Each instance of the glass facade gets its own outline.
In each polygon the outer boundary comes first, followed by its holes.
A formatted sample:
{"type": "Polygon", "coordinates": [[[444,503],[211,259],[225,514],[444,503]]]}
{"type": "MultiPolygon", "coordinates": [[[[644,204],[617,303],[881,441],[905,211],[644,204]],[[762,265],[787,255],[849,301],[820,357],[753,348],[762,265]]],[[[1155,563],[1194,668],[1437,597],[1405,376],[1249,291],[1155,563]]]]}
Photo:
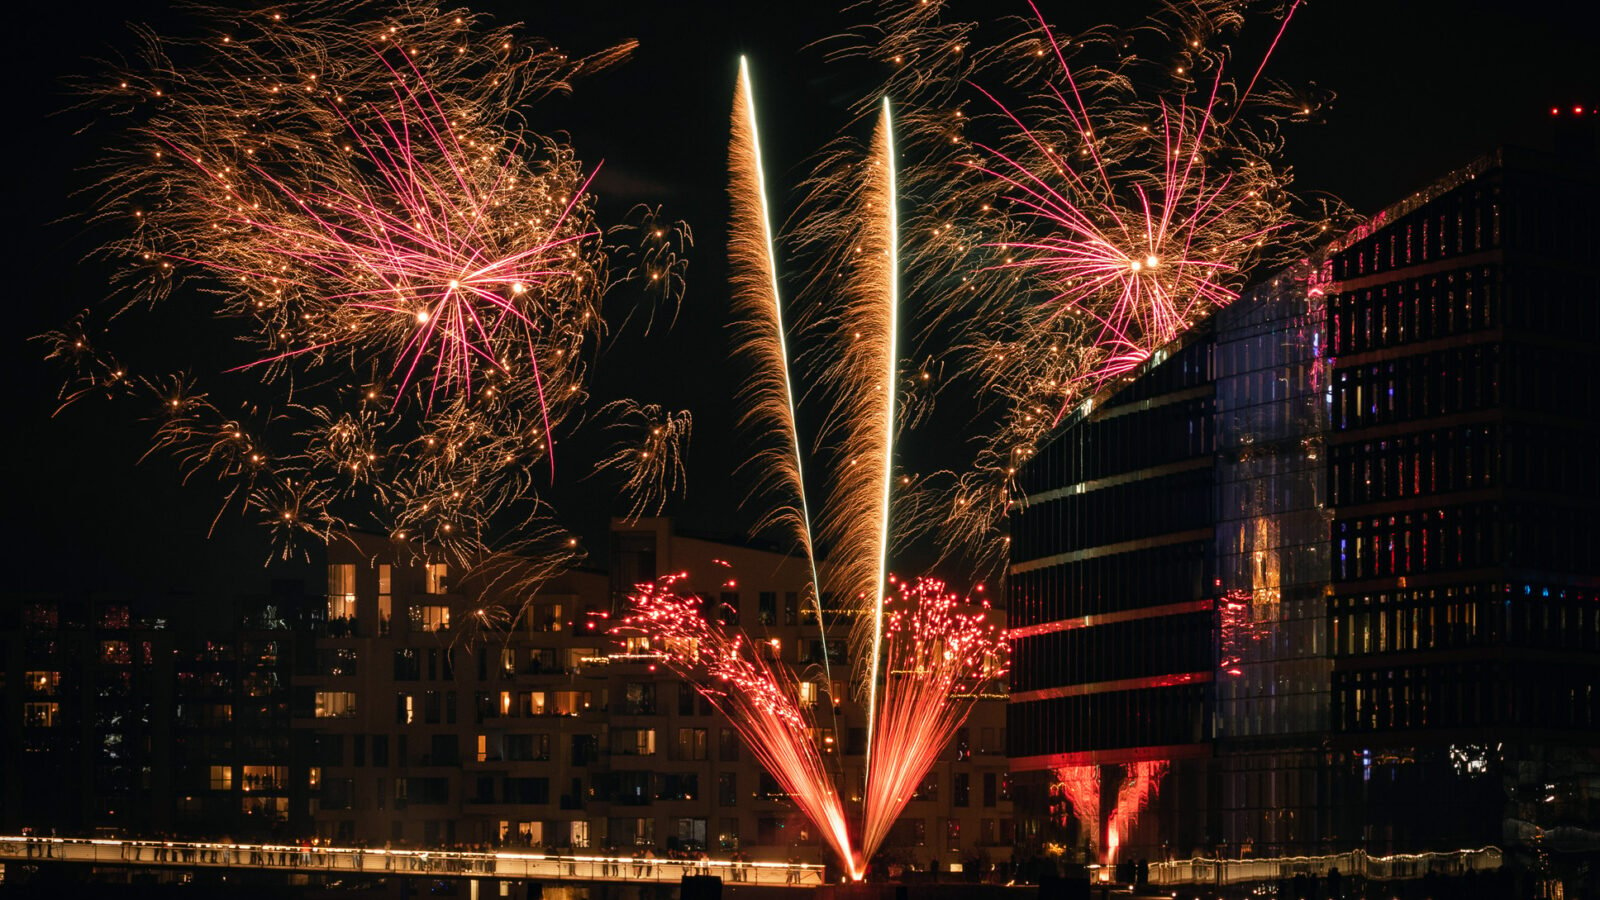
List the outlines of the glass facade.
{"type": "Polygon", "coordinates": [[[1009,591],[1014,652],[1010,744],[1023,852],[1052,841],[1082,859],[1295,856],[1358,850],[1383,853],[1521,844],[1552,867],[1548,831],[1563,824],[1593,832],[1600,813],[1600,531],[1600,390],[1596,386],[1600,313],[1594,173],[1504,151],[1481,159],[1383,213],[1306,261],[1256,286],[1115,389],[1087,404],[1021,474],[1027,499],[1014,513],[1009,591]]]}
{"type": "Polygon", "coordinates": [[[1078,409],[1061,438],[1045,446],[1020,474],[1025,499],[1012,519],[1009,604],[1013,653],[1008,729],[1021,843],[1058,842],[1102,858],[1125,840],[1140,812],[1156,800],[1172,760],[1208,755],[1214,733],[1216,514],[1214,336],[1209,323],[1146,362],[1126,389],[1078,409]]]}

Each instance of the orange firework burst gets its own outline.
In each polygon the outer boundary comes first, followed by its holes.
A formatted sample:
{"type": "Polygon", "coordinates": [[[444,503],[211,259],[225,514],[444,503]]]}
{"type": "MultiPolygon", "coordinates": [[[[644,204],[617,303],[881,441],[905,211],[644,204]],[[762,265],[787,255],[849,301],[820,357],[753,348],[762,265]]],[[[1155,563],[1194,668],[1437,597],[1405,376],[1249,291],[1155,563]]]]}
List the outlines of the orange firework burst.
{"type": "MultiPolygon", "coordinates": [[[[980,403],[978,450],[970,464],[935,482],[939,496],[918,500],[922,527],[938,533],[948,553],[997,568],[1006,555],[1004,519],[1016,499],[1014,475],[1071,409],[1146,360],[1236,293],[1257,270],[1292,259],[1328,226],[1326,210],[1312,215],[1289,190],[1293,175],[1280,157],[1288,123],[1313,118],[1322,102],[1275,86],[1261,76],[1271,49],[1245,80],[1232,77],[1230,41],[1248,24],[1247,4],[1233,0],[1170,3],[1136,28],[1101,27],[1062,35],[1031,6],[1032,15],[994,22],[954,21],[939,2],[881,0],[879,18],[842,52],[872,57],[890,69],[885,88],[899,103],[907,195],[920,199],[907,213],[909,292],[931,313],[927,328],[942,344],[930,357],[952,356],[954,379],[980,403]]],[[[1295,8],[1291,2],[1272,26],[1280,38],[1295,8]]]]}
{"type": "Polygon", "coordinates": [[[672,291],[679,283],[678,231],[650,227],[628,259],[645,267],[619,278],[594,209],[591,176],[566,140],[526,129],[518,107],[551,93],[568,91],[572,78],[626,56],[631,43],[583,60],[467,13],[406,4],[382,9],[357,2],[304,2],[253,12],[201,8],[207,36],[187,43],[146,35],[143,57],[111,78],[85,84],[96,102],[129,124],[101,165],[105,175],[94,219],[125,230],[103,250],[119,267],[122,310],[160,306],[222,333],[210,346],[181,345],[174,367],[194,376],[136,375],[96,346],[88,316],[51,336],[51,354],[75,366],[68,399],[94,392],[140,395],[157,403],[158,447],[177,455],[188,473],[212,471],[230,485],[228,496],[269,523],[286,552],[299,536],[326,537],[353,524],[433,547],[464,566],[486,557],[489,522],[518,507],[525,526],[545,515],[529,471],[554,472],[557,430],[585,399],[586,365],[604,329],[598,304],[609,288],[636,275],[647,288],[672,291]]]}

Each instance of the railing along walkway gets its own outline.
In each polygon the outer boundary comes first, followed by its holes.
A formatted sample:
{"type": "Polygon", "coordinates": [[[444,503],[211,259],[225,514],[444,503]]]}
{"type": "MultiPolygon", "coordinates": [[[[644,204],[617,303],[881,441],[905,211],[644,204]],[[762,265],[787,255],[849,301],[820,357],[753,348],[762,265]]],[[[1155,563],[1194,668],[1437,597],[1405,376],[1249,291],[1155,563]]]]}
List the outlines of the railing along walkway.
{"type": "Polygon", "coordinates": [[[602,881],[648,883],[677,883],[686,875],[714,875],[729,883],[744,883],[783,887],[812,887],[823,884],[823,867],[815,865],[719,860],[695,860],[504,851],[476,852],[147,840],[47,838],[23,836],[0,836],[0,861],[33,860],[115,865],[246,869],[378,875],[413,875],[553,881],[602,881]]]}

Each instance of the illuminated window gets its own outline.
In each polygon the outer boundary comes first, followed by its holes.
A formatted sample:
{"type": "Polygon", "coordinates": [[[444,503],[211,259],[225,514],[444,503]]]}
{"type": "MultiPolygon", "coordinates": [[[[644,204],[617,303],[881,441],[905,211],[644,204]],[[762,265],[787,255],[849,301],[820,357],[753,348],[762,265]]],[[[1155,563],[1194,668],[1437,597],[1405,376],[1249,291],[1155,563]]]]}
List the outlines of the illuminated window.
{"type": "Polygon", "coordinates": [[[798,683],[799,693],[799,702],[802,708],[810,708],[816,705],[818,696],[817,683],[810,681],[801,681],[798,683]]]}
{"type": "Polygon", "coordinates": [[[382,564],[377,567],[378,583],[378,600],[379,630],[381,635],[389,634],[392,611],[392,567],[386,564],[382,564]]]}
{"type": "Polygon", "coordinates": [[[585,820],[575,820],[570,823],[571,829],[569,839],[570,845],[574,848],[588,848],[590,844],[590,838],[589,823],[585,820]]]}
{"type": "Polygon", "coordinates": [[[328,622],[352,621],[356,615],[356,564],[329,564],[328,569],[328,622]]]}
{"type": "Polygon", "coordinates": [[[652,651],[652,645],[651,638],[647,636],[634,635],[625,637],[624,642],[624,652],[631,655],[648,653],[652,651]]]}
{"type": "Polygon", "coordinates": [[[500,652],[501,666],[500,665],[502,677],[509,678],[515,674],[516,665],[515,661],[516,653],[515,649],[511,648],[502,648],[500,652]]]}
{"type": "Polygon", "coordinates": [[[708,760],[708,730],[704,728],[679,728],[678,733],[678,760],[708,760]]]}
{"type": "Polygon", "coordinates": [[[614,752],[624,755],[632,755],[647,756],[654,755],[656,751],[655,729],[616,729],[614,733],[614,752]]]}
{"type": "Polygon", "coordinates": [[[517,828],[518,836],[523,844],[531,846],[544,843],[544,823],[539,821],[523,821],[518,823],[517,828]]]}
{"type": "Polygon", "coordinates": [[[424,592],[430,594],[443,594],[447,592],[449,568],[446,563],[429,563],[424,566],[424,592]]]}
{"type": "Polygon", "coordinates": [[[24,704],[24,725],[32,727],[54,727],[59,713],[59,703],[53,702],[29,702],[24,704]]]}
{"type": "Polygon", "coordinates": [[[487,761],[488,754],[487,735],[481,734],[476,736],[476,745],[475,758],[477,762],[483,762],[487,761]]]}
{"type": "Polygon", "coordinates": [[[32,693],[49,695],[55,693],[59,685],[60,673],[55,671],[30,671],[25,674],[25,679],[28,689],[32,693]]]}
{"type": "Polygon", "coordinates": [[[313,766],[308,768],[307,781],[309,789],[314,791],[320,789],[322,782],[322,769],[318,766],[313,766]]]}
{"type": "Polygon", "coordinates": [[[592,701],[592,693],[582,691],[557,691],[552,693],[551,707],[547,707],[547,714],[574,716],[590,708],[592,701]]]}
{"type": "Polygon", "coordinates": [[[419,630],[429,632],[446,631],[450,626],[450,610],[448,606],[440,605],[416,605],[411,607],[411,614],[413,626],[419,630]]]}
{"type": "Polygon", "coordinates": [[[232,790],[232,767],[227,765],[211,765],[209,769],[209,784],[211,790],[232,790]]]}
{"type": "Polygon", "coordinates": [[[241,776],[241,788],[246,791],[280,791],[288,788],[288,768],[281,766],[253,766],[247,765],[242,767],[241,776]]]}
{"type": "Polygon", "coordinates": [[[538,630],[549,632],[561,632],[564,627],[564,609],[562,604],[549,604],[540,607],[537,615],[536,624],[538,630]]]}
{"type": "Polygon", "coordinates": [[[130,664],[132,660],[129,644],[125,641],[101,641],[100,658],[101,662],[113,664],[130,664]]]}
{"type": "Polygon", "coordinates": [[[414,724],[416,717],[415,695],[408,693],[397,693],[396,698],[396,724],[414,724]]]}
{"type": "Polygon", "coordinates": [[[354,692],[344,691],[316,691],[315,696],[315,708],[314,717],[319,718],[351,718],[355,716],[357,711],[357,696],[354,692]]]}

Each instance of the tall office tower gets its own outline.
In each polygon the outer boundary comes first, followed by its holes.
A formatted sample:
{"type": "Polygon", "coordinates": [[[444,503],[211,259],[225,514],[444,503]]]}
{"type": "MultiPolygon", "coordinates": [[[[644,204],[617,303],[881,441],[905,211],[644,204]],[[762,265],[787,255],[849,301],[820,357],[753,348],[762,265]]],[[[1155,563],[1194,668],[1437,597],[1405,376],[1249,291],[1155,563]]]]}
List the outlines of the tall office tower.
{"type": "Polygon", "coordinates": [[[1213,733],[1215,658],[1215,389],[1210,379],[1214,341],[1209,323],[1150,360],[1128,386],[1077,411],[1065,433],[1032,458],[1022,473],[1027,499],[1012,520],[1009,602],[1013,656],[1008,732],[1023,845],[1052,838],[1050,824],[1075,823],[1075,841],[1093,857],[1108,858],[1173,762],[1209,756],[1213,733]]]}
{"type": "Polygon", "coordinates": [[[1332,252],[1327,300],[1328,351],[1333,371],[1328,444],[1332,563],[1327,636],[1333,665],[1330,749],[1350,803],[1338,837],[1382,849],[1541,842],[1543,829],[1595,821],[1600,775],[1600,614],[1600,533],[1595,516],[1600,510],[1600,393],[1596,389],[1600,312],[1594,167],[1564,169],[1506,151],[1480,161],[1379,217],[1332,252]]]}
{"type": "Polygon", "coordinates": [[[1010,588],[1015,652],[1010,744],[1022,841],[1065,842],[1097,862],[1115,857],[1292,856],[1360,849],[1376,854],[1498,845],[1559,853],[1593,844],[1600,776],[1600,528],[1600,394],[1595,385],[1600,318],[1594,167],[1507,150],[1489,155],[1394,206],[1305,261],[1265,281],[1082,409],[1022,473],[1027,498],[1014,513],[1010,588]]]}

